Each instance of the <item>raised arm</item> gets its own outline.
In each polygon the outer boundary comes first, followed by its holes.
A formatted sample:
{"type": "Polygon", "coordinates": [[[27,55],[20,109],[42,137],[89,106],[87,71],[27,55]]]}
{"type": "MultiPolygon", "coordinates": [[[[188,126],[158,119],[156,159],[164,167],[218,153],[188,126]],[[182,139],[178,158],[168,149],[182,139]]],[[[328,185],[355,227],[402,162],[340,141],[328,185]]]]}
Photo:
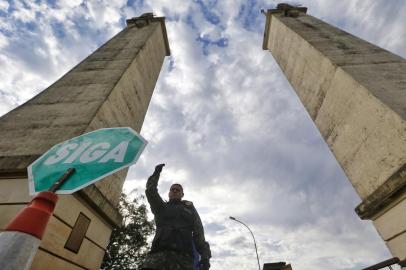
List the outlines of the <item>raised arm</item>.
{"type": "Polygon", "coordinates": [[[201,256],[201,262],[200,260],[201,268],[203,270],[207,270],[211,267],[209,261],[211,257],[211,252],[209,244],[205,239],[203,226],[199,215],[196,209],[194,209],[195,221],[194,220],[193,232],[193,236],[195,245],[197,250],[201,256]]]}
{"type": "Polygon", "coordinates": [[[146,185],[146,196],[151,208],[151,210],[154,215],[158,213],[163,205],[164,205],[164,202],[160,196],[157,188],[158,182],[162,168],[166,165],[164,164],[160,164],[155,167],[155,171],[154,172],[148,179],[146,185]]]}

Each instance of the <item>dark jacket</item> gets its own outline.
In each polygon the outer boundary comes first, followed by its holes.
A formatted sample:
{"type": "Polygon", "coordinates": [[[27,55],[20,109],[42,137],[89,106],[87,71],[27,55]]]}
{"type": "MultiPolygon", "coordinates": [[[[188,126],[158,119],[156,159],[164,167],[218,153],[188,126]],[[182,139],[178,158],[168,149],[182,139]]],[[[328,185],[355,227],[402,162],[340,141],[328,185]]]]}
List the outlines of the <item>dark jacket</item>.
{"type": "Polygon", "coordinates": [[[194,242],[197,250],[202,257],[207,259],[211,257],[209,246],[205,240],[203,227],[199,216],[192,202],[186,201],[176,201],[164,202],[160,196],[157,189],[157,184],[159,179],[159,175],[153,175],[147,180],[146,195],[156,222],[156,233],[152,243],[151,253],[159,251],[168,250],[183,252],[193,255],[193,242],[194,242]]]}

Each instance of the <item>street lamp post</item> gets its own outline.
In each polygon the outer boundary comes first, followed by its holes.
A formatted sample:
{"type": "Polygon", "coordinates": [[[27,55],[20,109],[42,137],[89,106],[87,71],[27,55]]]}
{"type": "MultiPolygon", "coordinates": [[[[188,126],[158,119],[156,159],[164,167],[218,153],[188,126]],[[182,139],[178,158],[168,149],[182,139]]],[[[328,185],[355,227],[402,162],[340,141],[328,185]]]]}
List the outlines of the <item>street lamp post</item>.
{"type": "Polygon", "coordinates": [[[240,223],[246,227],[250,232],[252,236],[254,241],[254,245],[256,253],[258,265],[258,269],[261,270],[260,268],[259,255],[258,257],[257,247],[254,235],[250,229],[246,224],[239,220],[234,217],[230,216],[229,218],[232,220],[233,220],[240,223]]]}

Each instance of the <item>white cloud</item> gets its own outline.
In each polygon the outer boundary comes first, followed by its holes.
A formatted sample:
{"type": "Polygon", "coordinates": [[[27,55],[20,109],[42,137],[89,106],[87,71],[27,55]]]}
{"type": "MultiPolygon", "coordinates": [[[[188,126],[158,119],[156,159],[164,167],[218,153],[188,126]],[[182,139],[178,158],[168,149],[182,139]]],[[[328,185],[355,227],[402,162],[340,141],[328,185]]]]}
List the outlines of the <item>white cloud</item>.
{"type": "Polygon", "coordinates": [[[0,49],[8,45],[9,43],[7,38],[1,33],[0,34],[0,49]]]}
{"type": "Polygon", "coordinates": [[[58,7],[63,9],[68,8],[70,9],[75,8],[82,4],[85,1],[81,0],[58,0],[60,1],[56,1],[57,8],[58,7]]]}
{"type": "Polygon", "coordinates": [[[8,12],[7,11],[9,7],[9,3],[5,1],[1,1],[3,2],[0,2],[0,10],[4,12],[8,12]]]}
{"type": "Polygon", "coordinates": [[[16,1],[15,0],[14,5],[17,11],[13,12],[13,18],[17,20],[19,20],[25,23],[31,22],[35,20],[35,10],[30,7],[29,2],[23,1],[16,1]]]}

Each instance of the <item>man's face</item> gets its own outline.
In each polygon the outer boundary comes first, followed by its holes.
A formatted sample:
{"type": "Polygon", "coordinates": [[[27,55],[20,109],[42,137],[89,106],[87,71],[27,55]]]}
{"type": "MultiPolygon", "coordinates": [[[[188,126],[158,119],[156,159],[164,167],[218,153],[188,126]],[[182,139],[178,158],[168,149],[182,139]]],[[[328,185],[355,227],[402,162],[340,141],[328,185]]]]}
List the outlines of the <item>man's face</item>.
{"type": "Polygon", "coordinates": [[[183,197],[184,196],[182,187],[179,185],[178,185],[175,184],[171,186],[169,193],[169,200],[181,200],[183,197]]]}

